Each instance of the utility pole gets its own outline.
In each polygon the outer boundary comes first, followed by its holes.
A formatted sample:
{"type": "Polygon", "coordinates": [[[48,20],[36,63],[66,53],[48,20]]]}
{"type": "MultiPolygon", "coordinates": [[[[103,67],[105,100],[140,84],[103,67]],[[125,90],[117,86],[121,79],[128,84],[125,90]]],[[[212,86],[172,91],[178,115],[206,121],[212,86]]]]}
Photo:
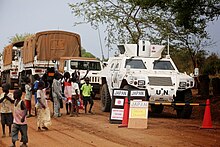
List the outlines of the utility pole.
{"type": "Polygon", "coordinates": [[[102,45],[101,38],[100,34],[99,27],[97,27],[98,31],[99,38],[101,51],[102,57],[102,61],[104,61],[104,55],[102,45]]]}

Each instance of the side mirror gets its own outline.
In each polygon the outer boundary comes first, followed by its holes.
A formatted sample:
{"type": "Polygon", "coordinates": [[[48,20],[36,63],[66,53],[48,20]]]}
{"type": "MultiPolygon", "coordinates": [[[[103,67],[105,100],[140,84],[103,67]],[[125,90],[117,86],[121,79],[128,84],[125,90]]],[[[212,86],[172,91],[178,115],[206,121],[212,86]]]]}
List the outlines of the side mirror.
{"type": "Polygon", "coordinates": [[[130,73],[131,66],[130,65],[126,65],[126,73],[130,73]]]}
{"type": "Polygon", "coordinates": [[[195,68],[194,70],[194,74],[196,77],[199,76],[199,68],[195,68]]]}

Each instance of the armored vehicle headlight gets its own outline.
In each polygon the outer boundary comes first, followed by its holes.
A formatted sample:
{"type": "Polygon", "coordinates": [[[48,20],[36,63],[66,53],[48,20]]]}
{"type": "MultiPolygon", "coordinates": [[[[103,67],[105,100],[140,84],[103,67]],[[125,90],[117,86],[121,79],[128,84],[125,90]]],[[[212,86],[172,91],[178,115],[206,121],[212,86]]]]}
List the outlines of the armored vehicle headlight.
{"type": "Polygon", "coordinates": [[[186,82],[180,82],[179,85],[181,87],[186,87],[186,82]]]}
{"type": "Polygon", "coordinates": [[[145,80],[138,80],[138,85],[145,85],[145,80]]]}
{"type": "Polygon", "coordinates": [[[189,87],[189,83],[187,83],[187,87],[189,87]]]}
{"type": "Polygon", "coordinates": [[[193,81],[190,81],[190,86],[193,86],[193,81]]]}

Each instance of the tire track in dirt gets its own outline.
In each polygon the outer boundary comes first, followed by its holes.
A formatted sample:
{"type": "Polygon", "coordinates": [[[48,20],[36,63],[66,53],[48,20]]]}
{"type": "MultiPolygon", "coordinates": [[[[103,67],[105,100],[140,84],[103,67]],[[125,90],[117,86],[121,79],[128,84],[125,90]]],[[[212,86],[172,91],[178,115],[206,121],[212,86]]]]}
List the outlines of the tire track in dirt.
{"type": "MultiPolygon", "coordinates": [[[[33,132],[39,133],[37,134],[39,135],[40,133],[41,138],[46,138],[46,141],[49,142],[56,142],[56,144],[62,144],[64,143],[60,140],[58,140],[60,139],[55,137],[57,136],[61,136],[65,138],[73,139],[79,142],[80,142],[80,144],[92,146],[96,146],[92,144],[87,142],[82,139],[79,139],[75,137],[74,136],[64,132],[66,130],[70,130],[66,128],[67,129],[57,129],[52,126],[51,127],[48,131],[40,131],[40,132],[36,130],[36,128],[32,126],[28,126],[29,129],[33,132]],[[57,134],[54,136],[49,136],[52,134],[57,134]]],[[[53,121],[55,120],[54,118],[53,121]]],[[[58,122],[60,122],[59,120],[58,122]]]]}
{"type": "MultiPolygon", "coordinates": [[[[138,146],[143,146],[142,144],[138,144],[140,143],[134,141],[128,140],[119,136],[114,136],[115,134],[110,133],[105,130],[105,132],[101,129],[97,127],[93,126],[91,125],[93,124],[88,123],[89,121],[84,122],[84,124],[78,121],[76,122],[78,123],[74,123],[75,120],[69,121],[70,119],[71,118],[63,117],[62,118],[58,120],[54,119],[55,120],[62,123],[63,124],[79,129],[79,130],[84,132],[86,133],[90,132],[89,133],[98,137],[115,143],[118,144],[125,146],[137,145],[138,146]]],[[[100,119],[100,118],[103,119],[103,116],[100,116],[97,114],[93,115],[85,115],[81,117],[83,117],[87,116],[87,120],[90,119],[92,123],[93,119],[94,121],[94,122],[100,119]],[[95,118],[91,117],[93,116],[97,116],[95,118]]],[[[101,121],[100,123],[102,123],[101,121]]]]}
{"type": "Polygon", "coordinates": [[[82,140],[83,139],[78,139],[74,137],[73,136],[61,131],[57,129],[53,128],[53,130],[61,134],[71,138],[75,140],[77,140],[87,145],[94,146],[95,146],[95,145],[88,143],[87,142],[82,140]]]}

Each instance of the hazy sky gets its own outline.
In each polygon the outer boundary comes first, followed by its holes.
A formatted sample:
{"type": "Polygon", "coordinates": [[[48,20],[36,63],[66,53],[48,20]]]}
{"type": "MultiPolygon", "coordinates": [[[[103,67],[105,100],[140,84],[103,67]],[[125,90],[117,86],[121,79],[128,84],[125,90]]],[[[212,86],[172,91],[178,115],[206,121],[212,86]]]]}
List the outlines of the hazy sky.
{"type": "MultiPolygon", "coordinates": [[[[81,37],[82,46],[88,51],[92,53],[97,57],[101,57],[101,50],[99,38],[98,31],[91,28],[90,25],[83,25],[73,26],[74,22],[78,20],[72,16],[70,6],[69,8],[68,3],[74,3],[81,0],[0,0],[0,52],[2,52],[4,46],[8,45],[9,39],[17,33],[18,34],[30,33],[33,34],[40,31],[53,30],[58,30],[56,29],[78,33],[81,37]]],[[[213,39],[213,40],[217,42],[217,46],[214,46],[208,49],[211,51],[214,51],[220,53],[217,49],[220,49],[220,21],[213,23],[215,24],[210,23],[210,27],[207,29],[213,39]]],[[[104,45],[104,32],[103,28],[100,28],[101,40],[104,51],[105,57],[107,57],[107,50],[104,45]]],[[[109,55],[114,55],[113,50],[109,55]]]]}
{"type": "MultiPolygon", "coordinates": [[[[40,31],[53,30],[58,30],[56,29],[67,31],[78,33],[81,37],[82,46],[88,51],[92,53],[96,56],[101,57],[101,52],[98,31],[91,28],[90,25],[82,24],[84,25],[73,26],[74,22],[79,19],[75,18],[71,12],[71,10],[67,3],[73,3],[78,1],[76,0],[0,0],[0,51],[2,52],[4,46],[8,45],[9,39],[17,33],[18,34],[30,33],[33,34],[40,31]]],[[[101,39],[103,48],[104,48],[104,37],[101,35],[105,32],[100,28],[101,39]]],[[[107,51],[105,55],[107,57],[107,51]]]]}

